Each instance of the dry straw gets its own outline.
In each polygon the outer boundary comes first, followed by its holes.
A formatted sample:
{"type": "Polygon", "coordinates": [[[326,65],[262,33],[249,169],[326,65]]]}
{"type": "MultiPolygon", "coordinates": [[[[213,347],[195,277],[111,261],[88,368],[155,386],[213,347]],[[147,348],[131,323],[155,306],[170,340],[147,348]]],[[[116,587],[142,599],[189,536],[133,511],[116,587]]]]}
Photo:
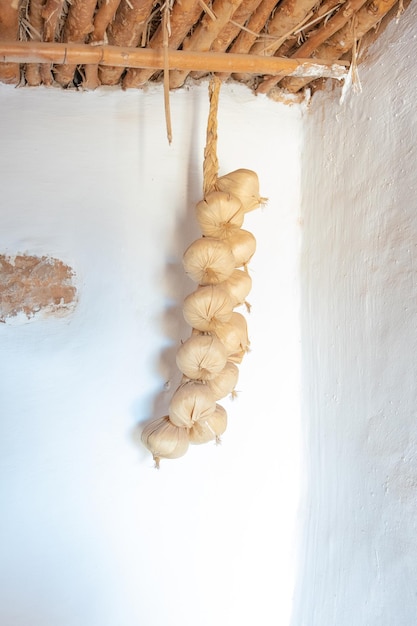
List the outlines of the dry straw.
{"type": "Polygon", "coordinates": [[[189,432],[189,439],[191,444],[200,444],[207,443],[213,440],[219,443],[221,435],[225,432],[227,425],[227,414],[224,408],[217,403],[214,413],[208,417],[195,423],[189,432]]]}
{"type": "Polygon", "coordinates": [[[241,363],[246,353],[249,349],[250,343],[248,337],[247,324],[244,316],[237,312],[233,312],[229,322],[217,326],[215,332],[217,337],[224,346],[228,360],[237,363],[241,363]]]}

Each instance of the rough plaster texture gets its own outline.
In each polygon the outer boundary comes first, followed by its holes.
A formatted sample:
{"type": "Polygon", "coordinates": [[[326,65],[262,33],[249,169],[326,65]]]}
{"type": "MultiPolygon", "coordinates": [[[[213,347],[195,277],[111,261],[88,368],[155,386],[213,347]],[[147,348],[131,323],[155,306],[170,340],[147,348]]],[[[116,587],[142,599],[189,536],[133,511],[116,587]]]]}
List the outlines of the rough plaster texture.
{"type": "Polygon", "coordinates": [[[24,323],[38,314],[68,314],[72,309],[75,303],[76,289],[72,283],[73,279],[73,271],[58,259],[54,259],[46,256],[42,257],[27,255],[18,255],[11,257],[0,255],[0,321],[6,323],[19,321],[24,323]]]}
{"type": "Polygon", "coordinates": [[[253,282],[249,328],[251,350],[241,367],[237,400],[224,402],[229,423],[221,445],[193,446],[184,458],[163,463],[159,472],[154,470],[151,455],[139,445],[137,425],[153,415],[164,415],[179,376],[175,366],[176,349],[190,332],[181,315],[183,297],[196,287],[184,274],[181,255],[198,234],[193,208],[202,195],[202,163],[208,107],[207,88],[172,93],[173,144],[169,148],[165,134],[162,91],[78,93],[44,89],[0,88],[0,172],[3,200],[0,209],[0,249],[8,254],[51,255],[74,269],[78,303],[71,316],[42,318],[17,326],[0,323],[0,470],[2,513],[0,517],[0,625],[9,626],[226,626],[249,623],[267,626],[289,622],[294,581],[294,557],[299,486],[299,376],[298,265],[300,185],[301,117],[299,109],[285,107],[230,86],[222,90],[219,120],[219,157],[222,174],[242,166],[260,172],[262,195],[269,197],[268,207],[248,214],[244,226],[257,237],[258,249],[250,265],[253,282]]]}
{"type": "Polygon", "coordinates": [[[417,287],[417,85],[414,60],[417,52],[417,10],[413,2],[398,24],[393,22],[372,50],[366,67],[360,68],[363,93],[350,95],[341,107],[336,93],[318,94],[305,121],[305,145],[302,164],[303,195],[302,202],[303,237],[301,266],[303,351],[303,427],[308,478],[305,505],[306,528],[300,549],[299,582],[294,607],[293,626],[410,626],[417,621],[417,287]]]}

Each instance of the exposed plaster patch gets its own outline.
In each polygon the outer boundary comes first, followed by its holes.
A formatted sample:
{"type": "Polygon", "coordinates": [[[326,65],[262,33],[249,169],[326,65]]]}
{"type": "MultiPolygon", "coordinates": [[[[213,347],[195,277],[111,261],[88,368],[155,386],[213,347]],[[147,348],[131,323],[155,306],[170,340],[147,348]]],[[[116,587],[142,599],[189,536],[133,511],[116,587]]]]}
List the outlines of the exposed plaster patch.
{"type": "Polygon", "coordinates": [[[20,321],[25,322],[41,312],[48,315],[67,314],[74,308],[76,301],[76,289],[73,283],[74,271],[58,259],[45,256],[41,257],[25,255],[8,256],[0,254],[0,321],[4,323],[20,321]]]}
{"type": "Polygon", "coordinates": [[[343,65],[335,63],[330,66],[323,65],[318,63],[316,64],[311,63],[307,64],[301,64],[293,71],[289,75],[293,77],[298,77],[305,78],[303,77],[319,78],[326,77],[341,80],[347,76],[348,72],[347,68],[343,65]]]}

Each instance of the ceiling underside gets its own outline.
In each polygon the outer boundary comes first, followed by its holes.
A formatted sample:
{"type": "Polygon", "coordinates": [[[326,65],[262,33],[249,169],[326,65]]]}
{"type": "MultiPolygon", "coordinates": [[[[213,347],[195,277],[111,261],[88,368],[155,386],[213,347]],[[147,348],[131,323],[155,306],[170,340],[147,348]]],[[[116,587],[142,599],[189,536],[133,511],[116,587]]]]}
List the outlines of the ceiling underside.
{"type": "Polygon", "coordinates": [[[277,99],[301,96],[307,87],[313,91],[329,78],[341,81],[350,67],[356,64],[371,41],[375,39],[389,21],[403,12],[407,0],[214,0],[208,3],[202,0],[111,0],[1,0],[0,8],[0,82],[30,86],[47,85],[93,89],[103,85],[117,85],[124,89],[139,88],[164,79],[171,89],[181,88],[185,82],[215,73],[223,80],[233,80],[246,84],[257,93],[265,93],[277,99]]]}

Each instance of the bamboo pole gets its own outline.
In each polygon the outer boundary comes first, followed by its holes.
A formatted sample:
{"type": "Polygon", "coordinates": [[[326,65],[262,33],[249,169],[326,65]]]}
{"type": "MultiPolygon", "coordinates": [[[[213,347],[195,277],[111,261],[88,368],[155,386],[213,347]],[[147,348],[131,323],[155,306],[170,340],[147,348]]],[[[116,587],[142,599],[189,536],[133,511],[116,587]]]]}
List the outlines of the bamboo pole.
{"type": "MultiPolygon", "coordinates": [[[[17,39],[19,27],[18,20],[18,3],[10,2],[0,2],[0,39],[6,42],[17,39]]],[[[16,84],[20,81],[20,69],[18,64],[10,63],[6,63],[0,67],[0,81],[5,83],[16,84]]]]}
{"type": "MultiPolygon", "coordinates": [[[[110,45],[133,47],[138,46],[144,29],[150,16],[154,4],[154,0],[126,0],[119,5],[114,19],[107,30],[108,41],[110,45]]],[[[99,75],[101,83],[107,85],[114,85],[118,83],[123,72],[124,66],[107,67],[99,67],[99,75]]]]}
{"type": "MultiPolygon", "coordinates": [[[[95,14],[94,17],[93,31],[89,38],[89,43],[104,43],[107,28],[114,18],[121,0],[107,0],[100,5],[95,14]]],[[[83,87],[86,89],[95,89],[101,84],[98,75],[98,64],[87,64],[85,67],[85,77],[83,81],[83,87]]]]}
{"type": "MultiPolygon", "coordinates": [[[[96,0],[72,0],[68,13],[63,32],[63,41],[70,43],[81,43],[85,41],[88,34],[92,33],[93,27],[93,17],[96,6],[96,0]]],[[[69,85],[73,79],[77,64],[66,64],[64,65],[58,65],[55,69],[55,79],[60,85],[65,86],[69,85]]]]}
{"type": "MultiPolygon", "coordinates": [[[[164,53],[162,49],[154,50],[143,48],[130,48],[114,46],[90,46],[85,44],[48,43],[42,42],[13,42],[0,42],[0,63],[41,63],[76,64],[98,63],[106,66],[164,69],[164,53]]],[[[309,76],[311,80],[322,77],[330,77],[340,79],[346,77],[348,61],[341,61],[337,64],[319,59],[293,59],[224,53],[201,52],[169,50],[169,67],[189,72],[195,70],[206,70],[210,72],[242,72],[254,74],[283,74],[296,77],[309,76]]]]}
{"type": "MultiPolygon", "coordinates": [[[[222,30],[228,23],[230,19],[242,2],[242,0],[214,0],[211,9],[217,19],[213,20],[210,15],[206,14],[202,19],[194,31],[183,43],[183,50],[198,52],[205,52],[209,51],[213,42],[222,30]]],[[[170,87],[174,89],[183,85],[188,75],[188,71],[181,71],[175,70],[170,73],[170,87]]]]}
{"type": "MultiPolygon", "coordinates": [[[[247,0],[241,4],[233,14],[233,19],[227,23],[214,40],[210,48],[211,51],[216,52],[225,52],[238,35],[241,30],[241,25],[245,24],[260,4],[261,0],[247,0]]],[[[203,72],[199,73],[193,72],[192,77],[196,79],[201,78],[204,74],[203,72]]]]}
{"type": "MultiPolygon", "coordinates": [[[[31,0],[28,6],[27,17],[30,25],[29,36],[30,40],[42,41],[43,25],[42,11],[45,0],[31,0]]],[[[25,69],[25,78],[28,85],[33,86],[39,86],[42,81],[39,64],[28,64],[25,69]]]]}
{"type": "MultiPolygon", "coordinates": [[[[46,0],[42,11],[43,25],[43,36],[42,38],[44,42],[53,42],[57,34],[59,24],[64,5],[64,0],[46,0]]],[[[53,85],[53,80],[50,63],[43,63],[40,67],[40,72],[43,85],[53,85]]]]}

